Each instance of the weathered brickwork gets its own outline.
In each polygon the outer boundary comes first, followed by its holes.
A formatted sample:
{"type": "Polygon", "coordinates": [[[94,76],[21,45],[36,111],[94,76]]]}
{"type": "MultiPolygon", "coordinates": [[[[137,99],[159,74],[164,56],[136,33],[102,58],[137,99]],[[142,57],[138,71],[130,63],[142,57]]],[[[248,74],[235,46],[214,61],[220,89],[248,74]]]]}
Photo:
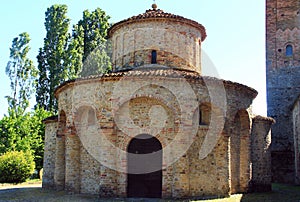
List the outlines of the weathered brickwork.
{"type": "Polygon", "coordinates": [[[267,90],[268,116],[276,119],[276,123],[272,128],[273,135],[272,146],[272,164],[273,180],[277,182],[286,182],[290,183],[294,182],[295,175],[294,154],[293,126],[291,109],[295,100],[300,93],[300,14],[300,0],[266,0],[266,49],[267,69],[266,73],[267,77],[267,90]]]}
{"type": "MultiPolygon", "coordinates": [[[[70,193],[93,194],[103,197],[129,197],[129,184],[141,182],[130,181],[131,173],[127,174],[131,167],[129,155],[130,146],[139,134],[147,134],[152,135],[162,148],[160,170],[161,190],[160,198],[185,198],[209,196],[227,196],[231,194],[255,190],[250,186],[254,184],[270,186],[270,160],[268,156],[261,158],[265,150],[269,151],[269,129],[272,121],[253,121],[250,109],[253,100],[257,94],[255,90],[241,84],[201,75],[200,46],[206,36],[204,27],[196,22],[171,14],[164,13],[160,10],[153,9],[138,17],[134,17],[116,24],[110,32],[113,48],[114,71],[108,74],[82,78],[64,83],[55,92],[58,102],[59,111],[58,120],[46,121],[46,137],[44,173],[43,187],[64,190],[70,193]],[[157,51],[157,63],[152,65],[152,49],[157,51]],[[161,37],[158,33],[165,33],[161,37]]],[[[151,167],[154,160],[140,163],[151,167]]],[[[148,185],[140,184],[145,190],[148,185]]]]}
{"type": "Polygon", "coordinates": [[[56,141],[57,127],[58,127],[57,122],[57,117],[51,117],[47,119],[43,122],[47,125],[46,129],[45,134],[48,134],[45,137],[45,141],[44,150],[46,151],[44,157],[44,162],[43,169],[44,167],[43,178],[43,188],[54,188],[55,186],[54,180],[55,162],[56,145],[56,141]]]}
{"type": "Polygon", "coordinates": [[[119,70],[137,67],[146,64],[151,64],[151,54],[152,50],[157,51],[157,64],[165,65],[171,67],[176,67],[181,69],[192,70],[201,73],[201,39],[205,33],[197,27],[186,24],[185,26],[178,26],[178,23],[171,20],[167,21],[162,19],[158,21],[156,20],[150,19],[130,24],[124,23],[124,25],[121,24],[112,29],[113,34],[111,38],[113,42],[113,66],[114,70],[119,70]],[[158,22],[160,26],[156,26],[158,22]]]}
{"type": "Polygon", "coordinates": [[[296,184],[300,184],[300,98],[299,96],[294,105],[293,112],[293,125],[294,139],[295,157],[295,179],[296,184]]]}
{"type": "Polygon", "coordinates": [[[252,176],[251,187],[252,191],[272,191],[271,184],[272,179],[270,169],[271,171],[271,131],[270,129],[275,120],[259,116],[253,118],[251,137],[251,145],[252,151],[251,149],[252,169],[252,176]]]}

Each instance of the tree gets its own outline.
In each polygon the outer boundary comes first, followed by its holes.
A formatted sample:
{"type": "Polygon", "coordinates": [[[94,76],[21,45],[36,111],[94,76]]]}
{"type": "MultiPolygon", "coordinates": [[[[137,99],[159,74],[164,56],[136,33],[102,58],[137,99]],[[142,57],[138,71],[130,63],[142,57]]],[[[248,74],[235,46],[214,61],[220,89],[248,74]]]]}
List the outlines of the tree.
{"type": "Polygon", "coordinates": [[[49,94],[50,90],[49,85],[48,73],[45,62],[46,62],[45,58],[45,54],[42,49],[41,47],[39,50],[39,53],[37,57],[38,65],[39,76],[36,83],[36,101],[38,104],[38,106],[48,110],[49,97],[50,95],[49,94]]]}
{"type": "Polygon", "coordinates": [[[75,77],[75,73],[69,69],[71,65],[66,63],[70,60],[66,60],[67,56],[67,50],[70,37],[68,32],[70,20],[67,16],[67,5],[54,5],[47,9],[45,16],[45,22],[46,36],[44,39],[44,44],[43,48],[39,52],[38,59],[39,77],[38,81],[36,99],[39,106],[43,107],[47,110],[52,111],[57,111],[57,103],[54,94],[55,89],[62,83],[70,78],[75,77]]]}
{"type": "Polygon", "coordinates": [[[25,152],[21,151],[20,152],[16,151],[11,151],[13,152],[8,152],[0,156],[0,183],[13,183],[17,184],[18,183],[25,182],[34,172],[35,165],[33,156],[29,151],[25,152]]]}
{"type": "Polygon", "coordinates": [[[110,47],[108,43],[107,38],[108,29],[110,25],[108,21],[110,18],[104,11],[98,8],[90,13],[87,9],[83,13],[83,18],[79,21],[77,25],[74,26],[73,33],[73,41],[78,41],[77,43],[83,45],[83,50],[82,62],[84,65],[80,73],[81,76],[86,76],[104,73],[111,69],[110,56],[109,58],[110,47]]]}
{"type": "Polygon", "coordinates": [[[8,116],[5,115],[0,121],[0,155],[6,152],[11,151],[30,151],[34,155],[34,159],[37,169],[41,169],[43,165],[44,139],[44,135],[45,129],[42,120],[52,115],[52,113],[48,112],[41,108],[38,108],[31,112],[27,112],[23,114],[19,114],[20,110],[16,111],[12,109],[9,109],[8,116]]]}
{"type": "Polygon", "coordinates": [[[72,37],[68,32],[70,20],[66,15],[67,13],[67,5],[54,5],[46,10],[45,26],[47,33],[44,42],[44,47],[40,49],[39,53],[37,57],[38,61],[39,77],[37,81],[37,86],[36,96],[37,106],[43,107],[44,109],[55,112],[57,111],[57,104],[54,95],[55,89],[62,83],[67,80],[77,78],[78,74],[82,76],[88,76],[94,74],[99,74],[104,73],[111,69],[110,58],[107,49],[107,35],[107,31],[110,25],[108,21],[110,17],[103,11],[99,8],[90,13],[87,9],[83,13],[83,19],[73,26],[72,37]]]}
{"type": "Polygon", "coordinates": [[[6,73],[10,79],[10,85],[12,93],[12,96],[5,96],[8,100],[9,107],[15,110],[19,109],[25,111],[29,104],[29,100],[31,96],[34,91],[34,82],[37,75],[37,71],[33,64],[31,60],[26,57],[30,49],[29,45],[30,39],[28,33],[24,32],[24,33],[19,34],[19,36],[13,39],[12,43],[12,47],[10,49],[10,60],[7,64],[6,69],[6,73]]]}
{"type": "Polygon", "coordinates": [[[73,25],[73,35],[71,39],[70,37],[70,41],[67,49],[67,53],[65,58],[66,64],[68,64],[67,70],[68,68],[69,70],[69,78],[72,79],[77,78],[78,74],[78,72],[80,72],[82,68],[82,64],[84,51],[84,40],[82,36],[83,28],[80,26],[75,25],[74,27],[73,25]]]}

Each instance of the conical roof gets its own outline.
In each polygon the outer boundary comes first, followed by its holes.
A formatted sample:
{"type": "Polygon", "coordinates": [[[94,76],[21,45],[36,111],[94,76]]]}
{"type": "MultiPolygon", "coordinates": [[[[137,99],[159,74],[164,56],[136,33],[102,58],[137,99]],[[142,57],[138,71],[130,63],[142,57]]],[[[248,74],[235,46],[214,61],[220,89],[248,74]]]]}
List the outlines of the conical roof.
{"type": "Polygon", "coordinates": [[[157,8],[156,4],[152,4],[152,9],[146,10],[146,12],[129,18],[121,21],[115,24],[110,28],[109,33],[110,38],[116,30],[123,26],[125,26],[129,24],[147,21],[172,21],[187,24],[196,28],[200,31],[201,35],[201,41],[204,41],[207,36],[206,33],[205,27],[199,23],[193,20],[188,19],[181,16],[169,13],[167,13],[162,10],[157,8]]]}

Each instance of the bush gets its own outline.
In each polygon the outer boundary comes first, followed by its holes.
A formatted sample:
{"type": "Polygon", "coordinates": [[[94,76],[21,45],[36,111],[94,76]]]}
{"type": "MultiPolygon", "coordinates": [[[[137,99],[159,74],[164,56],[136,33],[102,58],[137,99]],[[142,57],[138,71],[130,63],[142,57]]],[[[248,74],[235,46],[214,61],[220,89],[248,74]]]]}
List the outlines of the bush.
{"type": "Polygon", "coordinates": [[[0,156],[0,183],[19,183],[24,182],[33,174],[35,167],[34,158],[31,152],[16,151],[12,151],[4,154],[5,155],[0,156]]]}

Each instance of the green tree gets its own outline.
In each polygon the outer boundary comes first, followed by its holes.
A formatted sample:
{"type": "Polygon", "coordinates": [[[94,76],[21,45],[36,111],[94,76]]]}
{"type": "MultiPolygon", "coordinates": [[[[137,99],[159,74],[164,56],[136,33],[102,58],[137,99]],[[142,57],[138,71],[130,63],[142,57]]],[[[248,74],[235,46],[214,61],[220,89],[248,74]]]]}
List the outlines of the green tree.
{"type": "Polygon", "coordinates": [[[48,112],[41,108],[38,108],[31,112],[21,113],[20,114],[20,110],[14,110],[10,108],[7,115],[4,116],[0,121],[0,155],[8,151],[31,151],[34,156],[34,160],[37,168],[38,169],[42,168],[43,161],[44,143],[44,134],[45,130],[43,125],[42,120],[52,115],[50,112],[48,112]]]}
{"type": "Polygon", "coordinates": [[[0,183],[19,183],[24,182],[33,174],[35,166],[33,155],[28,151],[27,152],[19,151],[13,151],[11,152],[7,152],[4,154],[0,156],[0,183]]]}
{"type": "Polygon", "coordinates": [[[24,32],[24,33],[19,34],[19,36],[13,39],[12,43],[12,47],[10,49],[10,60],[7,64],[6,69],[6,73],[10,79],[10,85],[12,93],[12,96],[5,96],[8,100],[9,107],[15,110],[19,109],[25,111],[29,104],[29,100],[31,96],[34,91],[34,82],[37,75],[37,71],[33,64],[32,60],[28,59],[27,55],[30,49],[29,45],[30,39],[28,33],[24,32]]]}
{"type": "Polygon", "coordinates": [[[40,48],[39,51],[39,53],[37,57],[38,65],[38,69],[39,75],[36,84],[36,102],[38,103],[37,106],[41,107],[48,110],[48,106],[50,93],[48,73],[45,62],[46,62],[45,57],[45,53],[44,53],[42,48],[40,48]]]}
{"type": "Polygon", "coordinates": [[[69,69],[69,78],[72,79],[76,78],[78,74],[78,72],[80,72],[82,68],[82,64],[84,51],[84,40],[82,36],[81,38],[83,32],[83,28],[80,26],[75,25],[74,27],[73,25],[73,34],[68,45],[67,52],[65,59],[67,65],[68,65],[67,69],[69,69]]]}
{"type": "Polygon", "coordinates": [[[45,16],[45,22],[46,36],[44,39],[44,46],[40,51],[38,57],[39,78],[38,81],[36,99],[39,106],[43,107],[47,110],[52,111],[57,111],[57,103],[54,94],[55,89],[62,83],[67,80],[76,76],[74,71],[69,69],[71,65],[66,63],[71,60],[65,60],[68,58],[67,53],[68,45],[70,40],[70,36],[68,32],[70,23],[70,20],[67,16],[67,5],[54,5],[47,9],[45,16]]]}
{"type": "Polygon", "coordinates": [[[84,64],[81,71],[80,76],[86,76],[104,73],[110,70],[111,66],[109,54],[110,50],[110,45],[108,44],[107,37],[108,30],[110,26],[109,22],[110,16],[106,15],[105,11],[98,8],[90,13],[87,9],[83,13],[83,18],[74,26],[73,33],[73,41],[77,41],[77,44],[82,44],[83,51],[82,61],[84,64]]]}
{"type": "Polygon", "coordinates": [[[37,81],[36,99],[37,105],[49,111],[57,112],[57,104],[54,95],[55,89],[62,83],[67,80],[76,78],[81,71],[80,76],[86,76],[104,73],[111,69],[110,57],[106,37],[107,39],[107,32],[110,25],[108,21],[110,18],[104,11],[99,8],[90,13],[87,9],[83,13],[83,18],[77,24],[73,26],[72,34],[71,36],[68,32],[70,20],[67,16],[67,5],[54,5],[46,10],[45,26],[47,34],[44,40],[44,47],[40,49],[39,53],[37,57],[38,61],[39,77],[37,81]]]}

